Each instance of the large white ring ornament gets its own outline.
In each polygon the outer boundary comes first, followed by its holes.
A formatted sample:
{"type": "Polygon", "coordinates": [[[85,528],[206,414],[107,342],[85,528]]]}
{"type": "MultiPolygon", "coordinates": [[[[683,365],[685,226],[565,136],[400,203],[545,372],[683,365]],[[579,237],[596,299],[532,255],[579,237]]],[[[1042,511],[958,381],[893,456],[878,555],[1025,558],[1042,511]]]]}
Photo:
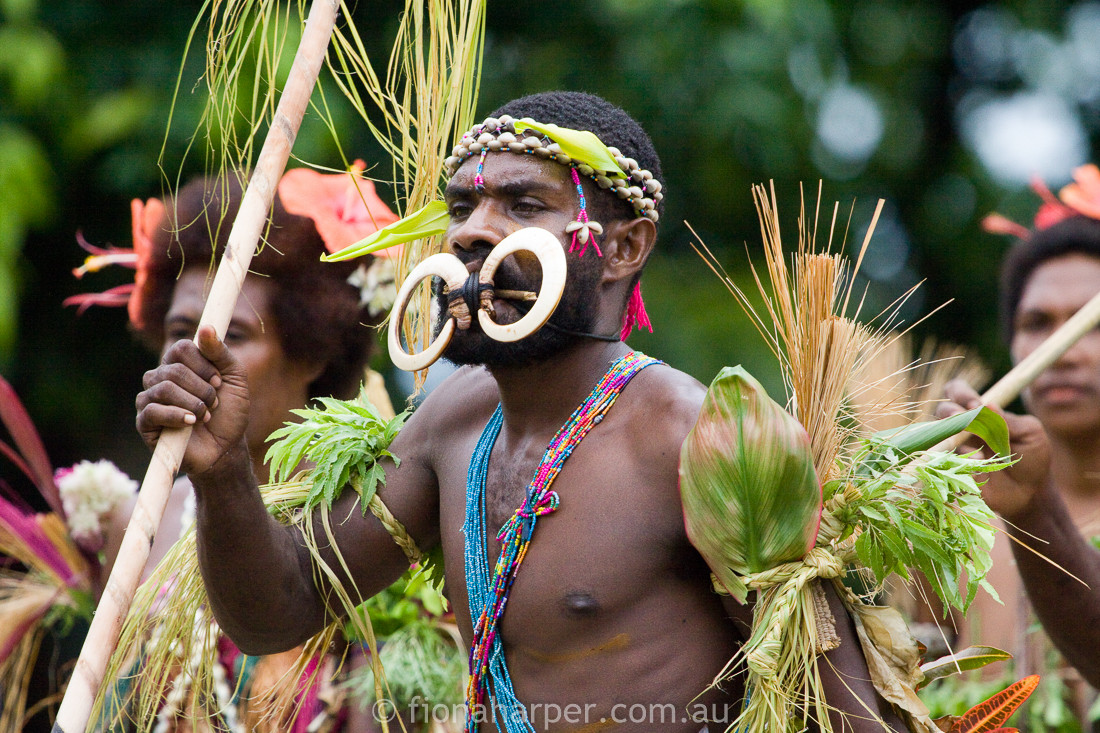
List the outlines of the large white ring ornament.
{"type": "MultiPolygon", "coordinates": [[[[478,311],[479,324],[486,335],[500,342],[515,342],[540,329],[556,309],[564,289],[567,268],[564,250],[559,240],[548,231],[534,226],[517,231],[506,237],[491,250],[479,273],[480,283],[491,283],[496,270],[506,257],[520,251],[530,251],[538,260],[542,270],[542,287],[530,311],[515,323],[503,325],[495,323],[483,309],[478,311]]],[[[427,368],[443,354],[456,328],[454,317],[448,318],[439,334],[428,347],[418,354],[409,354],[401,345],[400,330],[411,295],[421,281],[432,276],[440,276],[452,292],[462,288],[470,274],[466,266],[454,254],[440,253],[426,259],[416,266],[401,286],[390,319],[388,331],[388,346],[391,359],[395,366],[406,371],[415,371],[427,368]]]]}

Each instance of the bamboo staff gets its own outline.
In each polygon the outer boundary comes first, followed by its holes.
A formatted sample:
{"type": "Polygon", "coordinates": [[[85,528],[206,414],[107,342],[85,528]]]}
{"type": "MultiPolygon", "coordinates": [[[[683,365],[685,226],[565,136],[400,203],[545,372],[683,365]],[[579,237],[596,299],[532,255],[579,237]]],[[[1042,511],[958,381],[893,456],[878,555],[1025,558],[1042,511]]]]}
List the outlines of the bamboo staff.
{"type": "MultiPolygon", "coordinates": [[[[324,61],[339,9],[339,0],[316,0],[312,6],[286,85],[244,195],[199,325],[212,325],[220,339],[224,337],[240,290],[272,203],[276,187],[283,172],[320,69],[324,61]]],[[[108,580],[56,718],[52,733],[83,733],[86,729],[95,699],[149,555],[153,537],[160,522],[192,430],[188,428],[163,431],[149,465],[115,565],[108,580]]]]}

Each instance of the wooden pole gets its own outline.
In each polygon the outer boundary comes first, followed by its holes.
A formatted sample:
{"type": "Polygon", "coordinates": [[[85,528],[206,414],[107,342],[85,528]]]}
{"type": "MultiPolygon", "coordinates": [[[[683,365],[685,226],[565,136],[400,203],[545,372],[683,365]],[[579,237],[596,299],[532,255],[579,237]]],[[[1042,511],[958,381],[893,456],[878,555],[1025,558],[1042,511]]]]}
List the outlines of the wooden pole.
{"type": "MultiPolygon", "coordinates": [[[[314,0],[283,94],[243,197],[201,319],[201,325],[213,325],[219,339],[223,338],[262,230],[327,50],[339,7],[339,0],[314,0]]],[[[57,715],[52,733],[85,733],[97,693],[100,688],[110,656],[117,645],[123,621],[129,609],[149,555],[153,537],[161,519],[191,433],[191,428],[163,431],[143,481],[137,504],[130,520],[115,565],[108,580],[57,715]]]]}

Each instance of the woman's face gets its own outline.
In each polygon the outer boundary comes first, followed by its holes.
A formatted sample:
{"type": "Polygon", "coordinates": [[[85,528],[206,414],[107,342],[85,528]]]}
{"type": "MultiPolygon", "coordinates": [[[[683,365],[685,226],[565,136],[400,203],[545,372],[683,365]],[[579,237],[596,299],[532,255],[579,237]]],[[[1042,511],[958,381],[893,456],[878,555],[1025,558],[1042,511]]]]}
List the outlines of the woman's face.
{"type": "MultiPolygon", "coordinates": [[[[271,308],[272,298],[275,288],[269,279],[250,275],[245,279],[224,339],[225,344],[246,370],[251,401],[249,420],[246,436],[254,467],[259,468],[263,462],[266,438],[292,416],[289,411],[306,405],[309,385],[320,373],[322,367],[312,364],[302,364],[289,360],[285,354],[271,308]]],[[[165,321],[165,342],[161,352],[177,340],[193,338],[199,322],[212,275],[205,267],[193,267],[185,270],[177,282],[165,321]]],[[[256,476],[262,482],[268,479],[266,474],[256,476]]]]}
{"type": "MultiPolygon", "coordinates": [[[[1096,435],[1100,425],[1100,330],[1094,329],[1086,334],[1040,375],[1023,393],[1025,404],[1053,437],[1067,440],[1096,435]]],[[[1073,253],[1050,259],[1037,266],[1028,279],[1017,308],[1011,350],[1014,361],[1018,362],[1031,353],[1100,291],[1100,259],[1089,255],[1073,253]]]]}

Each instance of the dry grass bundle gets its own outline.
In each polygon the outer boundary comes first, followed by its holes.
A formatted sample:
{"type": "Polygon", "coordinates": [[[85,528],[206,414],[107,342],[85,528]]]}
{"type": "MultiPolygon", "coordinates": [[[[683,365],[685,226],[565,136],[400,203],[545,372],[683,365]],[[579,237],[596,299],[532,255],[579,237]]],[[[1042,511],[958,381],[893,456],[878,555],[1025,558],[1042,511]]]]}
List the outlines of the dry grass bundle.
{"type": "Polygon", "coordinates": [[[853,391],[858,419],[872,432],[897,428],[916,422],[933,418],[936,405],[944,398],[944,388],[949,381],[961,379],[977,389],[988,383],[991,373],[974,351],[968,347],[926,339],[916,352],[909,334],[897,334],[886,339],[873,360],[866,360],[863,371],[857,376],[861,384],[853,391]]]}
{"type": "Polygon", "coordinates": [[[852,288],[884,202],[880,200],[854,266],[849,268],[842,256],[831,251],[838,224],[839,204],[834,205],[826,241],[819,247],[817,233],[821,204],[821,185],[811,223],[804,196],[798,221],[799,239],[796,251],[788,253],[784,250],[773,183],[769,189],[757,184],[753,189],[764,245],[766,280],[751,262],[752,275],[763,301],[763,312],[758,312],[747,294],[736,285],[702,242],[696,250],[730,290],[765,340],[778,361],[787,391],[788,408],[809,432],[816,472],[823,481],[833,478],[842,448],[866,431],[859,421],[854,419],[852,393],[860,385],[852,379],[875,359],[886,340],[884,335],[904,297],[894,305],[894,312],[878,315],[884,324],[873,329],[858,323],[862,301],[852,302],[852,288]]]}
{"type": "MultiPolygon", "coordinates": [[[[783,419],[769,419],[739,392],[752,391],[757,401],[767,401],[758,383],[728,366],[712,383],[698,422],[681,450],[681,489],[689,537],[724,586],[740,601],[747,590],[757,590],[752,635],[714,684],[743,665],[751,695],[731,730],[786,730],[812,722],[826,732],[835,728],[822,688],[818,657],[837,638],[826,613],[816,611],[815,590],[823,582],[834,586],[855,622],[873,686],[918,731],[937,730],[913,689],[920,654],[895,610],[871,606],[844,589],[839,580],[853,562],[875,588],[895,573],[908,578],[912,568],[919,569],[942,600],[965,611],[989,567],[992,530],[973,475],[1008,466],[1005,458],[984,459],[936,451],[937,443],[963,429],[975,432],[1007,454],[1007,428],[997,415],[984,408],[894,434],[872,436],[874,419],[917,415],[919,401],[944,381],[940,371],[917,372],[912,362],[883,359],[899,341],[889,332],[912,289],[864,325],[857,323],[864,299],[853,295],[856,277],[883,205],[880,201],[853,266],[831,250],[839,209],[834,205],[827,240],[817,244],[821,192],[811,218],[803,196],[797,250],[783,251],[774,189],[753,188],[764,245],[766,273],[751,269],[763,305],[758,307],[734,284],[704,245],[700,253],[742,306],[777,358],[786,390],[786,411],[796,418],[807,447],[792,454],[812,461],[816,479],[811,489],[795,489],[796,498],[824,500],[808,512],[786,497],[790,480],[774,476],[781,436],[794,437],[783,419]],[[778,530],[812,529],[812,549],[792,557],[785,544],[762,564],[738,549],[741,536],[771,536],[778,530]],[[770,501],[786,509],[776,512],[749,511],[770,501]],[[908,377],[921,378],[924,390],[910,389],[908,377]],[[965,591],[954,581],[966,575],[965,591]]],[[[866,717],[882,722],[867,708],[866,717]]]]}
{"type": "MultiPolygon", "coordinates": [[[[194,726],[219,729],[219,719],[231,719],[237,712],[223,706],[226,690],[216,688],[229,684],[220,669],[217,650],[220,631],[210,609],[198,564],[193,527],[178,540],[137,592],[122,629],[117,650],[111,658],[105,678],[117,683],[100,690],[91,719],[103,721],[105,729],[125,721],[136,730],[153,730],[159,716],[164,716],[166,700],[194,726]]],[[[310,663],[330,649],[342,626],[336,621],[305,643],[295,663],[275,682],[247,701],[246,707],[256,722],[285,727],[298,715],[299,690],[314,683],[322,667],[310,663]]],[[[266,501],[285,522],[305,522],[293,509],[303,501],[311,485],[304,479],[261,488],[266,501]]]]}

